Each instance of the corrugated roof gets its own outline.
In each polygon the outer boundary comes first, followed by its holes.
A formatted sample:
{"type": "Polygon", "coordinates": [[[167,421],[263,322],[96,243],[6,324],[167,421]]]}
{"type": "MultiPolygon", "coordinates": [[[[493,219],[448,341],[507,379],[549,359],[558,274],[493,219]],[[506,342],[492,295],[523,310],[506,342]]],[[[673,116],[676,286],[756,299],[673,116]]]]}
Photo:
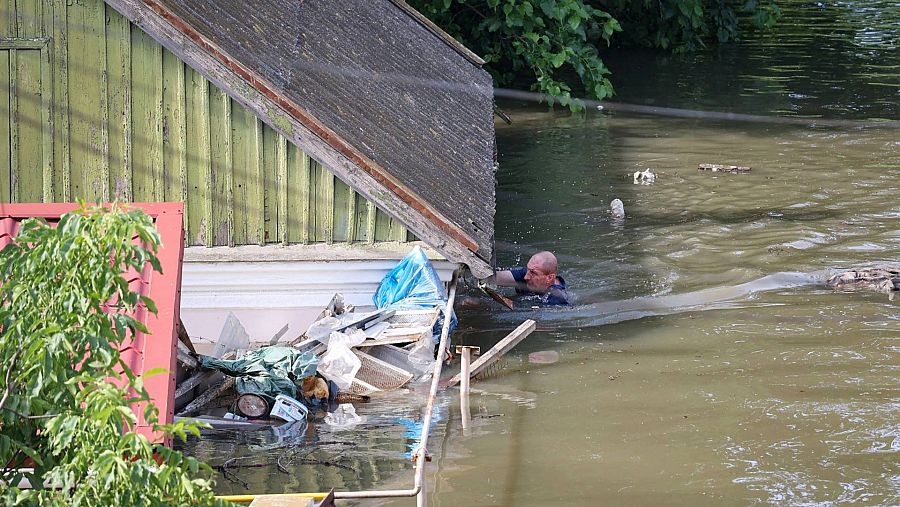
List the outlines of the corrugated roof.
{"type": "MultiPolygon", "coordinates": [[[[128,205],[142,209],[152,217],[161,237],[162,244],[157,253],[163,272],[154,272],[148,263],[140,274],[132,273],[126,274],[131,289],[151,298],[156,303],[158,312],[155,316],[141,304],[134,317],[145,325],[150,332],[147,336],[139,331],[121,350],[122,358],[137,375],[155,368],[165,369],[168,373],[151,376],[145,379],[145,387],[159,410],[159,423],[168,424],[174,422],[174,405],[177,327],[179,321],[181,282],[181,267],[183,251],[183,203],[132,203],[128,205]]],[[[8,245],[18,232],[20,222],[29,217],[41,217],[52,223],[58,220],[63,214],[77,209],[80,205],[68,203],[47,204],[0,204],[0,249],[8,245]]],[[[143,410],[138,407],[135,411],[139,418],[137,430],[150,438],[155,438],[143,417],[143,410]]]]}
{"type": "Polygon", "coordinates": [[[476,274],[489,276],[493,246],[494,192],[494,141],[492,79],[460,45],[451,43],[446,35],[397,0],[358,2],[323,0],[294,2],[225,0],[105,0],[125,16],[353,187],[400,221],[424,241],[452,260],[468,264],[476,274]]]}

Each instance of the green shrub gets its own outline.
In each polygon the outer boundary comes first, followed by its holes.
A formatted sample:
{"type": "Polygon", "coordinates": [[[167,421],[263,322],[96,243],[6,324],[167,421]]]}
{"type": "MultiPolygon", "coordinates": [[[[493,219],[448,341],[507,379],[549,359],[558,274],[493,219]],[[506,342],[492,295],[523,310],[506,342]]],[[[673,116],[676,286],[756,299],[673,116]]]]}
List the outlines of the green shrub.
{"type": "Polygon", "coordinates": [[[8,467],[2,471],[0,501],[7,505],[213,505],[219,503],[213,498],[210,467],[128,430],[138,422],[132,406],[142,402],[144,419],[162,434],[184,438],[189,433],[199,435],[198,425],[181,422],[161,426],[141,377],[137,377],[120,358],[119,348],[135,331],[148,332],[142,323],[131,316],[140,304],[155,313],[154,302],[130,290],[124,274],[130,269],[140,272],[147,263],[161,273],[156,251],[161,241],[150,217],[140,211],[114,205],[109,209],[82,206],[80,210],[64,215],[54,228],[42,219],[25,219],[14,242],[0,252],[0,360],[5,367],[0,374],[0,463],[8,467]],[[24,476],[36,488],[20,490],[16,487],[24,476]],[[20,467],[33,467],[33,472],[24,473],[20,467]],[[121,376],[118,386],[108,379],[121,376]]]}

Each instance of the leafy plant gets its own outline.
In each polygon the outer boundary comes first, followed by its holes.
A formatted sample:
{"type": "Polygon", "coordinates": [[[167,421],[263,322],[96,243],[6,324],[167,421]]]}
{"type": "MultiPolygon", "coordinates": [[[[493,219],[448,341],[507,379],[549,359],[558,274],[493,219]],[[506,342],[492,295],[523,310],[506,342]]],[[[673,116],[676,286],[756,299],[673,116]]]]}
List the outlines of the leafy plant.
{"type": "Polygon", "coordinates": [[[523,81],[530,81],[531,89],[545,93],[564,105],[577,109],[577,102],[573,102],[573,91],[569,74],[577,76],[579,84],[594,98],[602,99],[613,95],[613,87],[608,78],[609,72],[599,55],[597,44],[601,42],[608,44],[613,33],[621,30],[619,23],[608,14],[587,4],[581,0],[491,0],[477,1],[455,0],[414,0],[411,4],[483,58],[497,85],[502,86],[514,86],[523,81]]]}
{"type": "Polygon", "coordinates": [[[160,434],[185,438],[188,433],[199,435],[198,425],[181,422],[162,426],[141,378],[134,375],[118,352],[135,332],[148,332],[144,325],[133,317],[140,304],[155,313],[154,302],[130,289],[125,272],[141,272],[148,263],[155,271],[162,271],[155,253],[161,241],[149,215],[115,204],[109,209],[82,206],[80,210],[64,215],[55,227],[40,219],[24,220],[14,241],[0,252],[0,360],[5,367],[0,376],[0,463],[4,464],[0,501],[7,505],[215,505],[208,466],[132,431],[138,421],[132,407],[142,403],[144,419],[160,434]],[[15,488],[24,476],[35,489],[15,488]]]}
{"type": "Polygon", "coordinates": [[[676,51],[689,51],[704,47],[709,40],[723,43],[736,40],[742,28],[769,28],[781,15],[775,0],[413,0],[409,3],[483,58],[498,87],[526,86],[543,93],[576,111],[580,106],[572,97],[579,94],[599,100],[613,96],[614,90],[599,51],[612,45],[614,33],[623,32],[617,39],[619,44],[646,46],[676,51]]]}

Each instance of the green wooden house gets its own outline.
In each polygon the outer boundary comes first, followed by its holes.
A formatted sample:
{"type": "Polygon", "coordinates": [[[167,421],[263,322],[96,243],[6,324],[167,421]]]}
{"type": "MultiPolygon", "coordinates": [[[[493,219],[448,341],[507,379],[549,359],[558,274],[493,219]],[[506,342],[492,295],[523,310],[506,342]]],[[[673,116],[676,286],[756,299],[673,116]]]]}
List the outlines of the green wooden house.
{"type": "Polygon", "coordinates": [[[133,201],[184,201],[186,242],[182,301],[184,318],[193,335],[208,337],[216,334],[223,311],[245,312],[243,318],[262,322],[256,332],[262,337],[281,327],[289,314],[293,330],[302,325],[298,309],[321,306],[337,289],[361,300],[414,241],[428,246],[444,278],[460,263],[479,276],[491,275],[493,248],[494,178],[493,85],[480,60],[400,0],[361,2],[318,1],[82,0],[0,0],[0,126],[0,202],[133,201]]]}

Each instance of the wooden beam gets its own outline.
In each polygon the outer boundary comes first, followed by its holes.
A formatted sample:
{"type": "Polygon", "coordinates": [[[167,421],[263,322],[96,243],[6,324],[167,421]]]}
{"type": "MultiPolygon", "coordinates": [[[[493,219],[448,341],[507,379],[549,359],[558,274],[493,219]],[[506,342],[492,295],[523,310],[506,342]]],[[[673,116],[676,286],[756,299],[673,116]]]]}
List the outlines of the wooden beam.
{"type": "MultiPolygon", "coordinates": [[[[516,345],[533,332],[537,325],[534,320],[529,319],[524,322],[473,363],[471,364],[470,373],[470,377],[474,377],[498,360],[516,345]]],[[[461,379],[460,373],[449,379],[448,386],[453,386],[459,383],[461,379]]]]}

